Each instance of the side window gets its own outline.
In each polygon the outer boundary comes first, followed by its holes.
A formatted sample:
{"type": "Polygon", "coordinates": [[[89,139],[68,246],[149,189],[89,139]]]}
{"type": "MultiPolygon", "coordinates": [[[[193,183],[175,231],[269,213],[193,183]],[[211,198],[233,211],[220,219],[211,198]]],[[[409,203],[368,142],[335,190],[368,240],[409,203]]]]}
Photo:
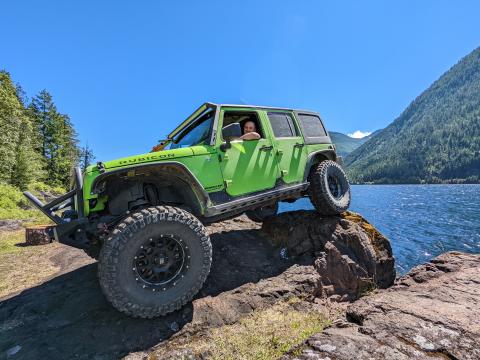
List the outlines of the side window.
{"type": "Polygon", "coordinates": [[[302,126],[304,133],[305,137],[323,137],[327,136],[325,130],[321,121],[319,117],[315,115],[307,114],[298,114],[299,120],[302,126]]]}
{"type": "Polygon", "coordinates": [[[256,132],[260,135],[261,138],[264,138],[264,134],[258,116],[256,112],[236,111],[225,111],[223,119],[223,123],[222,128],[233,123],[239,123],[242,130],[242,135],[246,134],[246,130],[256,132]]]}
{"type": "Polygon", "coordinates": [[[267,114],[271,124],[275,138],[294,137],[298,136],[298,132],[293,121],[293,119],[290,114],[286,113],[276,112],[268,112],[267,114]]]}

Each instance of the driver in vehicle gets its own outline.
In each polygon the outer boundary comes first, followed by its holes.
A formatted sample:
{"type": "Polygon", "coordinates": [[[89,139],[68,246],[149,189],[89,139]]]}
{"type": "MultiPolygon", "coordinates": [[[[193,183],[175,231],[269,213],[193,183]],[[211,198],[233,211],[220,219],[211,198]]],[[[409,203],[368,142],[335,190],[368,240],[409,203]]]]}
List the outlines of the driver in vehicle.
{"type": "Polygon", "coordinates": [[[261,138],[260,134],[257,131],[255,123],[252,121],[246,121],[244,125],[243,130],[243,134],[240,138],[240,139],[245,140],[257,140],[261,138]]]}

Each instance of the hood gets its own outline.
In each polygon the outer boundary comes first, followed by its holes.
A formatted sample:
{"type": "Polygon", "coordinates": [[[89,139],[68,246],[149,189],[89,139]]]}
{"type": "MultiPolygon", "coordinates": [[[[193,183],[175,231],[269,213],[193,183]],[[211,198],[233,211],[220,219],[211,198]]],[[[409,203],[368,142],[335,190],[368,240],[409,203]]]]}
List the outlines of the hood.
{"type": "Polygon", "coordinates": [[[192,148],[178,148],[180,149],[169,150],[165,150],[127,157],[122,158],[114,160],[103,162],[104,167],[106,170],[111,169],[122,167],[128,167],[129,165],[133,165],[153,162],[174,160],[174,159],[188,156],[192,156],[194,154],[192,148]]]}

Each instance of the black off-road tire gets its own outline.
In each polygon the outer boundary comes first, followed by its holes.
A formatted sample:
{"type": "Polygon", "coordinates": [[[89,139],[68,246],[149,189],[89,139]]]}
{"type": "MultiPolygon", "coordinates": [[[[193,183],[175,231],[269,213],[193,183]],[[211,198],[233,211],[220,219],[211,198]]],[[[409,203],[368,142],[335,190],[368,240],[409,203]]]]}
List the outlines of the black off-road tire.
{"type": "Polygon", "coordinates": [[[89,245],[88,247],[84,248],[83,249],[84,253],[90,257],[96,260],[98,260],[101,248],[101,246],[97,244],[93,245],[89,245]]]}
{"type": "Polygon", "coordinates": [[[118,310],[132,317],[145,318],[152,318],[164,315],[179,309],[193,298],[202,287],[209,273],[212,260],[212,248],[210,239],[205,228],[197,218],[185,210],[168,206],[157,206],[147,208],[133,213],[117,225],[108,239],[104,243],[100,252],[98,274],[102,291],[108,300],[118,310]],[[168,283],[161,284],[149,282],[143,278],[147,276],[139,270],[138,257],[143,258],[138,254],[147,248],[157,253],[158,241],[173,241],[178,251],[182,256],[181,266],[168,283]],[[150,245],[153,239],[154,245],[150,245]]]}
{"type": "Polygon", "coordinates": [[[347,210],[350,204],[351,198],[350,186],[344,170],[335,162],[330,160],[325,160],[313,166],[309,176],[309,195],[311,202],[317,211],[322,215],[334,215],[339,214],[347,210]]]}
{"type": "Polygon", "coordinates": [[[275,216],[278,212],[278,202],[275,203],[275,204],[258,208],[253,210],[246,211],[245,213],[247,217],[251,220],[255,222],[261,222],[265,221],[268,217],[275,216]]]}

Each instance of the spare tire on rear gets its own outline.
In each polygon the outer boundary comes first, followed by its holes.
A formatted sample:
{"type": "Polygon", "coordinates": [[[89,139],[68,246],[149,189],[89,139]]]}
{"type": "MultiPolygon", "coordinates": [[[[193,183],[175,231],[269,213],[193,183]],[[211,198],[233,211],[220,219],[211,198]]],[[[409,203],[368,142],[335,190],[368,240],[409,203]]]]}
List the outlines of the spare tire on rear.
{"type": "Polygon", "coordinates": [[[341,167],[336,162],[329,160],[325,160],[313,166],[309,176],[310,187],[309,188],[309,196],[313,205],[318,212],[323,215],[334,215],[339,214],[347,210],[350,204],[351,199],[351,195],[349,183],[345,173],[341,167]]]}

